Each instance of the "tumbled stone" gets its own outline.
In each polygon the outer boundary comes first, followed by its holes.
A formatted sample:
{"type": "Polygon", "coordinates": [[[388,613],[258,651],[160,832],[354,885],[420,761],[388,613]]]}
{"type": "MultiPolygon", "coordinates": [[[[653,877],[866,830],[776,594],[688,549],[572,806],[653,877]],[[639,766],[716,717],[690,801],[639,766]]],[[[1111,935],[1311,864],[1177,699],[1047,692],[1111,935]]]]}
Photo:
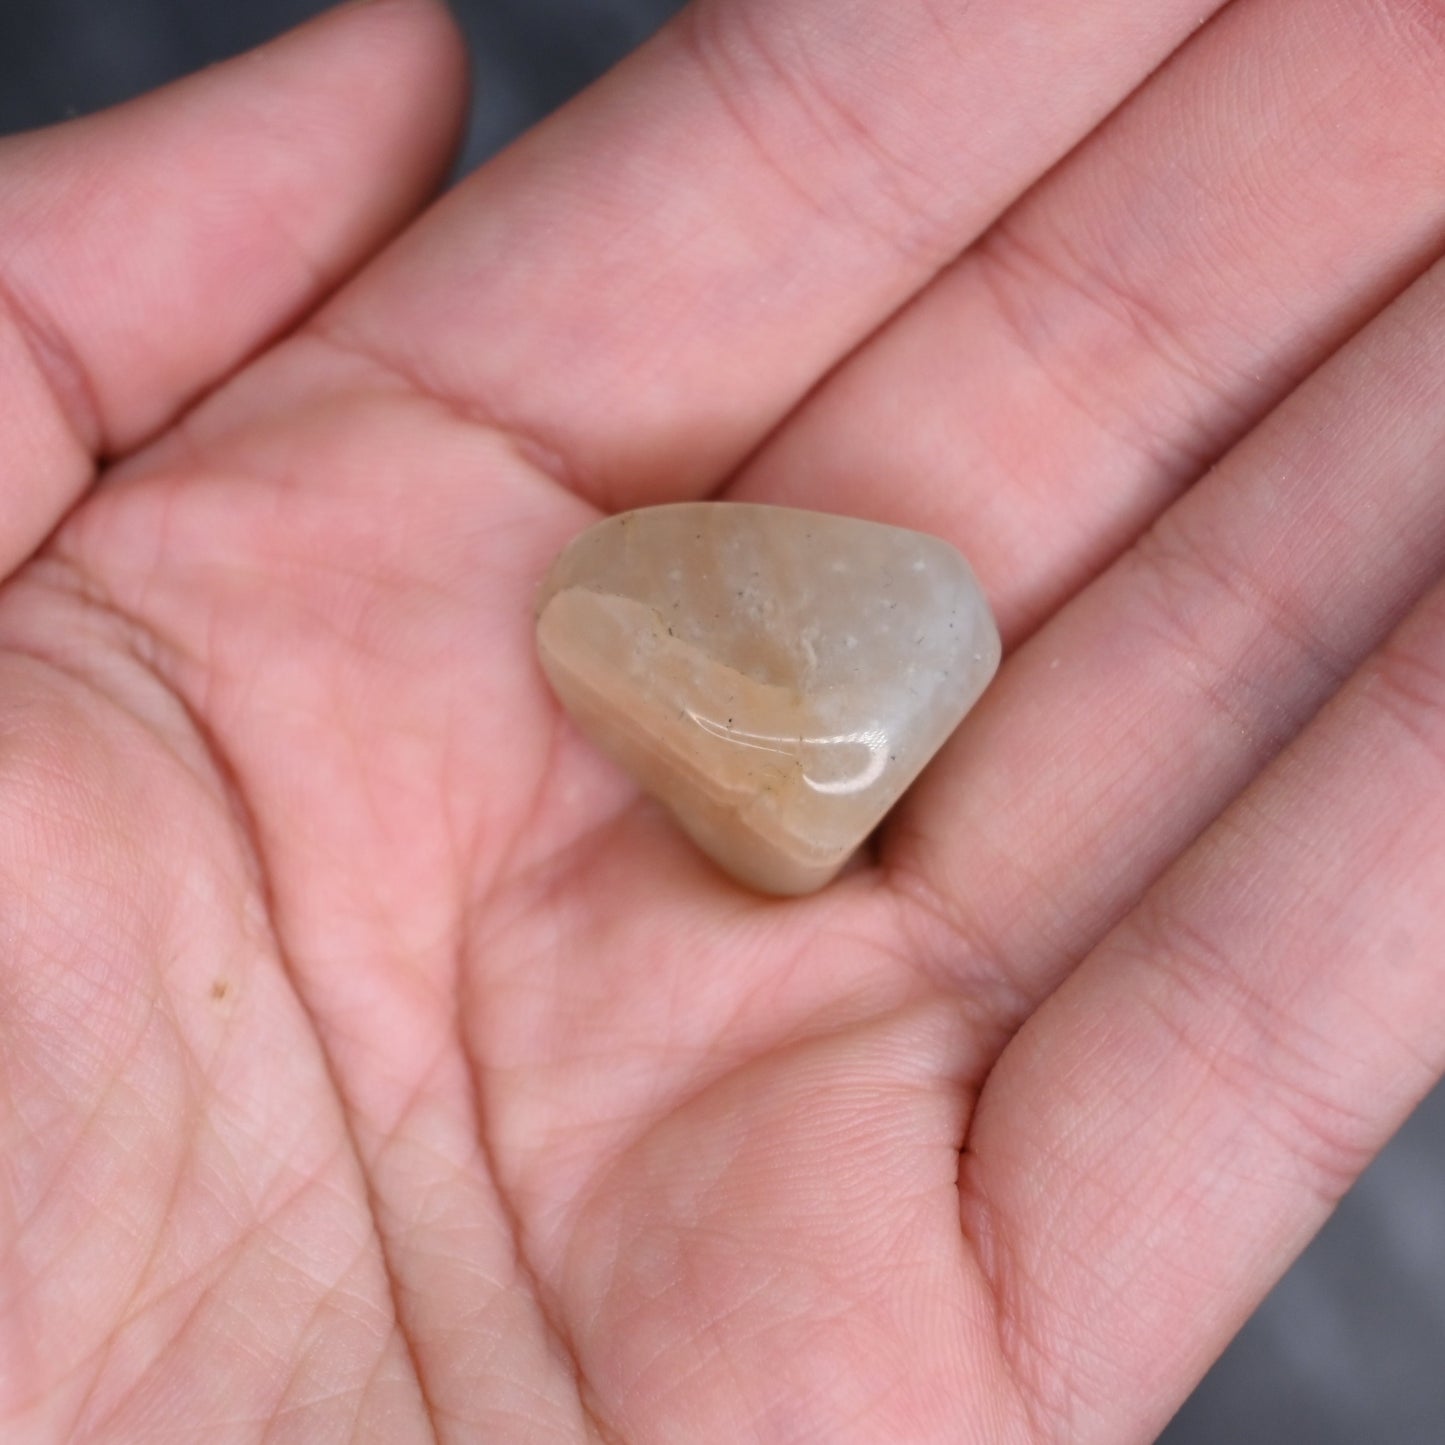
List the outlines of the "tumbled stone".
{"type": "Polygon", "coordinates": [[[544,582],[539,601],[538,644],[543,668],[558,697],[584,732],[670,810],[699,847],[737,880],[767,894],[810,893],[833,878],[947,739],[993,677],[1001,657],[998,634],[984,597],[961,554],[938,538],[885,525],[798,510],[749,504],[694,503],[655,507],[611,517],[584,532],[563,551],[544,582]]]}

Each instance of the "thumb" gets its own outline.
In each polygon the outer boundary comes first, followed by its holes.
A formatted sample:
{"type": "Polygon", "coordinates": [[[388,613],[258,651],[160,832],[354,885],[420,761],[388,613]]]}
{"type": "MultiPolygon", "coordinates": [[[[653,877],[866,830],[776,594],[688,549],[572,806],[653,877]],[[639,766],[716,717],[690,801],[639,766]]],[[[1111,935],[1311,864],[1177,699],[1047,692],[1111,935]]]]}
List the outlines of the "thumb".
{"type": "Polygon", "coordinates": [[[0,141],[0,576],[24,559],[90,482],[96,458],[132,448],[306,312],[408,220],[438,182],[452,151],[464,99],[464,55],[446,11],[432,0],[372,0],[331,12],[278,41],[105,113],[0,141]]]}

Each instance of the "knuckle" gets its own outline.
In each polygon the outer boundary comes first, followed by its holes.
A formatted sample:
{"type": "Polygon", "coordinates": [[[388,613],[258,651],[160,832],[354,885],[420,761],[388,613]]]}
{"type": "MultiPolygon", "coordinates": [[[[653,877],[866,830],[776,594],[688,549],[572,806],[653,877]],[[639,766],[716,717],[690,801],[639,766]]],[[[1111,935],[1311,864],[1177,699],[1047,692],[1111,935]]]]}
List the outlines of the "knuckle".
{"type": "Polygon", "coordinates": [[[1170,478],[1192,478],[1205,468],[1214,452],[1197,425],[1203,398],[1229,406],[1228,386],[1194,352],[1167,313],[1105,261],[1089,258],[1059,235],[1034,237],[1025,212],[1003,217],[974,248],[969,258],[1015,344],[1058,395],[1101,433],[1143,460],[1151,471],[1170,478]],[[1174,380],[1174,387],[1161,389],[1147,409],[1141,409],[1135,384],[1140,356],[1174,380]]]}
{"type": "Polygon", "coordinates": [[[859,235],[916,266],[935,270],[955,255],[959,245],[956,198],[947,183],[948,168],[930,159],[929,138],[937,129],[923,116],[876,104],[888,89],[877,85],[852,51],[842,67],[821,62],[805,21],[783,8],[701,1],[681,13],[679,36],[703,79],[765,172],[824,222],[859,235]]]}
{"type": "Polygon", "coordinates": [[[1445,653],[1436,634],[1421,638],[1413,628],[1386,641],[1371,661],[1363,682],[1368,698],[1445,774],[1445,653]]]}
{"type": "Polygon", "coordinates": [[[1150,1012],[1175,1047],[1221,1101],[1213,1107],[1232,1113],[1242,1134],[1240,1157],[1252,1168],[1278,1174],[1289,1187],[1302,1187],[1328,1208],[1338,1201],[1368,1164],[1376,1148],[1374,1124],[1365,1112],[1350,1105],[1336,1080],[1336,1042],[1314,1027],[1289,1004],[1281,974],[1265,958],[1244,957],[1169,902],[1145,903],[1131,928],[1131,944],[1147,962],[1161,985],[1149,993],[1150,1012]]]}
{"type": "Polygon", "coordinates": [[[1137,542],[1124,561],[1142,624],[1156,637],[1161,659],[1219,715],[1229,720],[1258,744],[1262,757],[1271,756],[1293,736],[1309,710],[1340,687],[1355,667],[1355,659],[1329,635],[1328,619],[1316,617],[1293,593],[1287,571],[1267,574],[1250,543],[1233,524],[1216,525],[1205,507],[1169,513],[1137,542]],[[1291,679],[1284,693],[1277,682],[1282,675],[1291,679]]]}

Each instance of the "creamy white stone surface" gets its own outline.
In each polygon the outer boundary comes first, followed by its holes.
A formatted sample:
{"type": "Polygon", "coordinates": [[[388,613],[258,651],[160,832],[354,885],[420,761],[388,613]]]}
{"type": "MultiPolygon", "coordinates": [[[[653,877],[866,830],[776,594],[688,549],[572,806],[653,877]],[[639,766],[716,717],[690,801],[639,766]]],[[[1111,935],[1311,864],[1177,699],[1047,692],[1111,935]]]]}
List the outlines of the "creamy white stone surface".
{"type": "Polygon", "coordinates": [[[552,688],[581,728],[669,808],[692,839],[736,880],[762,892],[785,895],[808,893],[829,883],[934,755],[993,678],[1000,660],[999,636],[986,602],[964,558],[950,544],[924,534],[844,517],[751,504],[695,503],[656,507],[615,516],[587,530],[563,551],[543,584],[538,609],[538,652],[552,688]]]}

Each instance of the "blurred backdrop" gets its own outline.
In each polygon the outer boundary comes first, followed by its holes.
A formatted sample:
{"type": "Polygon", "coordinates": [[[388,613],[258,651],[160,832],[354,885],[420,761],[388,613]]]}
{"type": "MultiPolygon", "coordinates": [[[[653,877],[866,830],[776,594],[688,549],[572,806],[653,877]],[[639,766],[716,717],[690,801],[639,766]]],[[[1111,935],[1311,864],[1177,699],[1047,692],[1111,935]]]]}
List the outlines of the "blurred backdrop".
{"type": "MultiPolygon", "coordinates": [[[[1274,1292],[1163,1437],[1167,1445],[1441,1445],[1445,1440],[1445,1093],[1438,1092],[1420,1110],[1340,1209],[1316,1243],[1274,1292]]],[[[244,5],[205,0],[0,0],[0,133],[47,124],[107,105],[268,38],[325,7],[310,0],[248,0],[244,5]]],[[[678,7],[677,0],[451,0],[471,43],[475,100],[462,167],[472,168],[639,43],[678,7]]]]}

